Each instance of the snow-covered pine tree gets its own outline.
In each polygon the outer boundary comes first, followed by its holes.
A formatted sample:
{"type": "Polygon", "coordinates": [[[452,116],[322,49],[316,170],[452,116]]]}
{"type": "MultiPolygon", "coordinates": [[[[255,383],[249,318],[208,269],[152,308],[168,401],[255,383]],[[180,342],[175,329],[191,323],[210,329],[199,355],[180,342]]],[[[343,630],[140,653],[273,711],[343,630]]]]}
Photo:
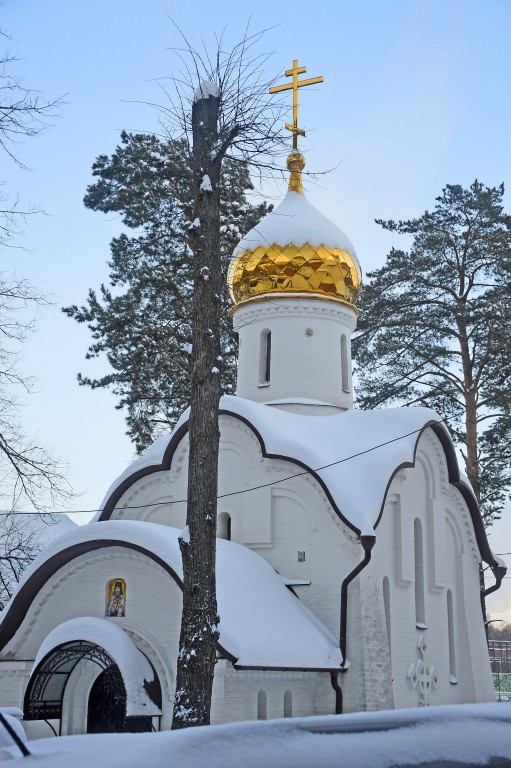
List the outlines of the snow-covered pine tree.
{"type": "Polygon", "coordinates": [[[358,403],[363,408],[375,408],[384,405],[427,405],[437,410],[447,422],[465,460],[466,472],[479,500],[486,525],[499,517],[511,484],[511,218],[503,210],[504,187],[488,188],[476,180],[468,189],[448,184],[436,201],[435,209],[411,221],[376,221],[388,231],[406,235],[413,240],[409,251],[391,249],[384,267],[368,274],[369,281],[361,293],[359,331],[353,345],[358,374],[358,403]]]}
{"type": "MultiPolygon", "coordinates": [[[[110,285],[90,290],[86,305],[65,307],[64,312],[91,329],[93,341],[85,357],[90,358],[105,354],[112,369],[106,376],[95,379],[79,375],[79,383],[93,388],[108,387],[119,397],[118,408],[125,409],[129,435],[140,453],[161,433],[169,430],[189,401],[189,358],[191,338],[192,260],[187,242],[193,206],[191,160],[186,142],[163,140],[151,134],[134,134],[122,132],[120,144],[111,156],[100,155],[93,166],[93,174],[98,180],[88,188],[84,201],[87,207],[96,211],[121,213],[123,224],[134,234],[123,232],[111,242],[110,285]]],[[[221,226],[221,254],[224,271],[222,302],[222,384],[226,393],[234,390],[237,343],[227,313],[229,303],[226,276],[230,256],[241,236],[256,224],[269,210],[266,204],[252,205],[246,196],[252,188],[246,164],[226,158],[222,166],[220,204],[221,226]]]]}

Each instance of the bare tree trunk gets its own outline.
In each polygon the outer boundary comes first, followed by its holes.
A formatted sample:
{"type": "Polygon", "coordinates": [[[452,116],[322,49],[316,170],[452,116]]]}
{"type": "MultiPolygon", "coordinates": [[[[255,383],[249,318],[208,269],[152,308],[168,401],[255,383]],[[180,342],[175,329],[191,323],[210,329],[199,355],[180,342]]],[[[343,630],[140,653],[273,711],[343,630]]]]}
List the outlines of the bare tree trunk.
{"type": "Polygon", "coordinates": [[[188,479],[187,530],[180,540],[183,564],[183,609],[172,729],[209,724],[218,631],[215,573],[219,430],[218,423],[218,409],[221,392],[220,373],[220,300],[222,279],[219,254],[220,221],[219,212],[219,185],[221,160],[216,152],[219,99],[213,95],[194,102],[192,112],[194,208],[196,218],[190,227],[190,242],[193,250],[194,268],[193,327],[192,332],[193,346],[191,358],[191,410],[189,426],[190,445],[188,479]]]}
{"type": "Polygon", "coordinates": [[[466,418],[465,422],[466,430],[466,441],[467,447],[466,462],[467,474],[472,485],[478,502],[480,502],[480,480],[479,476],[480,472],[478,450],[477,419],[477,409],[476,390],[473,381],[470,381],[464,386],[470,390],[465,392],[465,400],[466,418]]]}
{"type": "MultiPolygon", "coordinates": [[[[457,322],[458,326],[462,361],[465,408],[466,452],[465,460],[467,475],[475,493],[478,503],[480,503],[480,473],[478,449],[477,416],[477,388],[474,379],[473,368],[470,357],[466,325],[458,318],[457,322]]],[[[486,636],[486,640],[488,640],[487,618],[485,593],[484,570],[480,562],[479,573],[481,607],[486,636]]]]}
{"type": "Polygon", "coordinates": [[[463,381],[465,409],[466,449],[465,462],[467,475],[471,483],[478,502],[480,501],[479,457],[478,452],[477,421],[477,395],[478,395],[470,353],[466,323],[459,313],[456,318],[458,328],[463,374],[463,381]]]}

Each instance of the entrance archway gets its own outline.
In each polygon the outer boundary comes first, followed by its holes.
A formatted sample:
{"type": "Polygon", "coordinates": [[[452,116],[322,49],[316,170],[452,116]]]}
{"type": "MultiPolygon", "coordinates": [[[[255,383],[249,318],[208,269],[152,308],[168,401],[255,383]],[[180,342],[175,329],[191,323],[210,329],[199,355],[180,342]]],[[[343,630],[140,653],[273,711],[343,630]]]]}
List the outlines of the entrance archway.
{"type": "Polygon", "coordinates": [[[138,732],[149,732],[154,730],[151,716],[126,716],[126,692],[123,680],[117,665],[112,665],[111,667],[100,673],[91,687],[88,699],[87,712],[87,733],[138,732]]]}
{"type": "Polygon", "coordinates": [[[124,728],[126,717],[126,690],[119,670],[116,664],[100,673],[91,687],[88,699],[87,712],[87,733],[104,733],[121,732],[124,728]]]}
{"type": "Polygon", "coordinates": [[[113,660],[103,648],[90,642],[80,640],[62,644],[54,649],[44,657],[31,677],[26,691],[24,705],[24,720],[36,720],[61,719],[63,698],[68,680],[77,666],[82,662],[90,661],[102,670],[106,670],[115,665],[113,660]]]}
{"type": "Polygon", "coordinates": [[[137,650],[155,674],[151,683],[140,680],[154,712],[147,714],[136,710],[127,715],[127,695],[122,673],[112,657],[100,646],[89,641],[79,640],[61,644],[45,655],[33,672],[26,691],[24,703],[24,719],[52,721],[61,734],[71,733],[142,732],[154,730],[153,721],[155,716],[157,729],[161,707],[161,688],[156,672],[146,657],[137,650]]]}

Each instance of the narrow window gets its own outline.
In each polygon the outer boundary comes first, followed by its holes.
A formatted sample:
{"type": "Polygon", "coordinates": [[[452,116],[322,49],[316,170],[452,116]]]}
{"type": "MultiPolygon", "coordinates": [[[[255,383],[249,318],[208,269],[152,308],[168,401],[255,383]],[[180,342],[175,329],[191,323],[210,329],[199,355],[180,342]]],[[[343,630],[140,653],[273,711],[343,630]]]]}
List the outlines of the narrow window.
{"type": "Polygon", "coordinates": [[[270,383],[271,363],[271,333],[267,328],[261,332],[260,347],[259,379],[259,385],[267,385],[270,383]]]}
{"type": "Polygon", "coordinates": [[[257,706],[257,720],[267,720],[267,699],[265,690],[261,689],[258,693],[257,706]]]}
{"type": "Polygon", "coordinates": [[[424,583],[424,563],[423,536],[422,525],[420,519],[416,518],[414,524],[414,543],[415,565],[415,599],[416,621],[417,628],[422,629],[426,628],[425,604],[424,583]]]}
{"type": "Polygon", "coordinates": [[[231,517],[227,512],[223,512],[218,515],[217,524],[217,538],[225,539],[231,541],[231,517]]]}
{"type": "Polygon", "coordinates": [[[389,656],[391,653],[391,625],[390,602],[390,586],[388,577],[384,577],[383,582],[383,593],[384,607],[386,626],[388,644],[389,652],[389,656]]]}
{"type": "Polygon", "coordinates": [[[451,590],[447,590],[447,609],[448,631],[449,664],[450,674],[450,684],[457,684],[456,671],[455,645],[454,638],[454,623],[453,602],[451,590]]]}
{"type": "Polygon", "coordinates": [[[292,717],[292,694],[290,690],[286,690],[284,696],[284,717],[292,717]]]}
{"type": "Polygon", "coordinates": [[[341,337],[341,372],[342,390],[345,392],[349,392],[349,377],[348,364],[347,341],[346,336],[344,333],[341,337]]]}

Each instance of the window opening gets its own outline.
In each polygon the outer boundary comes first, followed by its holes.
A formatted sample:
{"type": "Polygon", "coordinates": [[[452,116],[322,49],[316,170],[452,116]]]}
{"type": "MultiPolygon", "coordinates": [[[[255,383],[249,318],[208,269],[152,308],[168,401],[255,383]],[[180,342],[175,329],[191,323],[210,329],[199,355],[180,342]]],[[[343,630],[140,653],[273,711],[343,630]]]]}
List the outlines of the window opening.
{"type": "Polygon", "coordinates": [[[284,696],[284,717],[292,717],[292,694],[290,690],[286,690],[284,696]]]}
{"type": "Polygon", "coordinates": [[[415,599],[416,621],[417,628],[422,629],[426,628],[425,602],[424,585],[424,563],[423,536],[422,523],[417,517],[414,522],[414,543],[415,565],[415,599]]]}
{"type": "Polygon", "coordinates": [[[270,383],[271,367],[271,331],[266,329],[261,332],[260,351],[259,380],[259,385],[267,385],[270,383]]]}
{"type": "Polygon", "coordinates": [[[342,389],[345,393],[350,391],[349,386],[348,358],[347,347],[347,339],[345,334],[342,334],[341,339],[341,377],[342,389]]]}
{"type": "Polygon", "coordinates": [[[257,720],[267,720],[267,698],[265,690],[261,689],[258,693],[257,706],[257,720]]]}
{"type": "Polygon", "coordinates": [[[453,599],[451,590],[447,590],[447,609],[448,631],[449,664],[450,674],[450,684],[457,684],[456,671],[455,645],[454,636],[454,622],[453,599]]]}
{"type": "Polygon", "coordinates": [[[231,517],[228,512],[223,512],[218,515],[217,524],[217,538],[225,539],[231,541],[231,517]]]}
{"type": "Polygon", "coordinates": [[[390,586],[388,577],[384,577],[383,582],[383,591],[384,607],[386,626],[389,654],[391,654],[391,625],[390,602],[390,586]]]}

